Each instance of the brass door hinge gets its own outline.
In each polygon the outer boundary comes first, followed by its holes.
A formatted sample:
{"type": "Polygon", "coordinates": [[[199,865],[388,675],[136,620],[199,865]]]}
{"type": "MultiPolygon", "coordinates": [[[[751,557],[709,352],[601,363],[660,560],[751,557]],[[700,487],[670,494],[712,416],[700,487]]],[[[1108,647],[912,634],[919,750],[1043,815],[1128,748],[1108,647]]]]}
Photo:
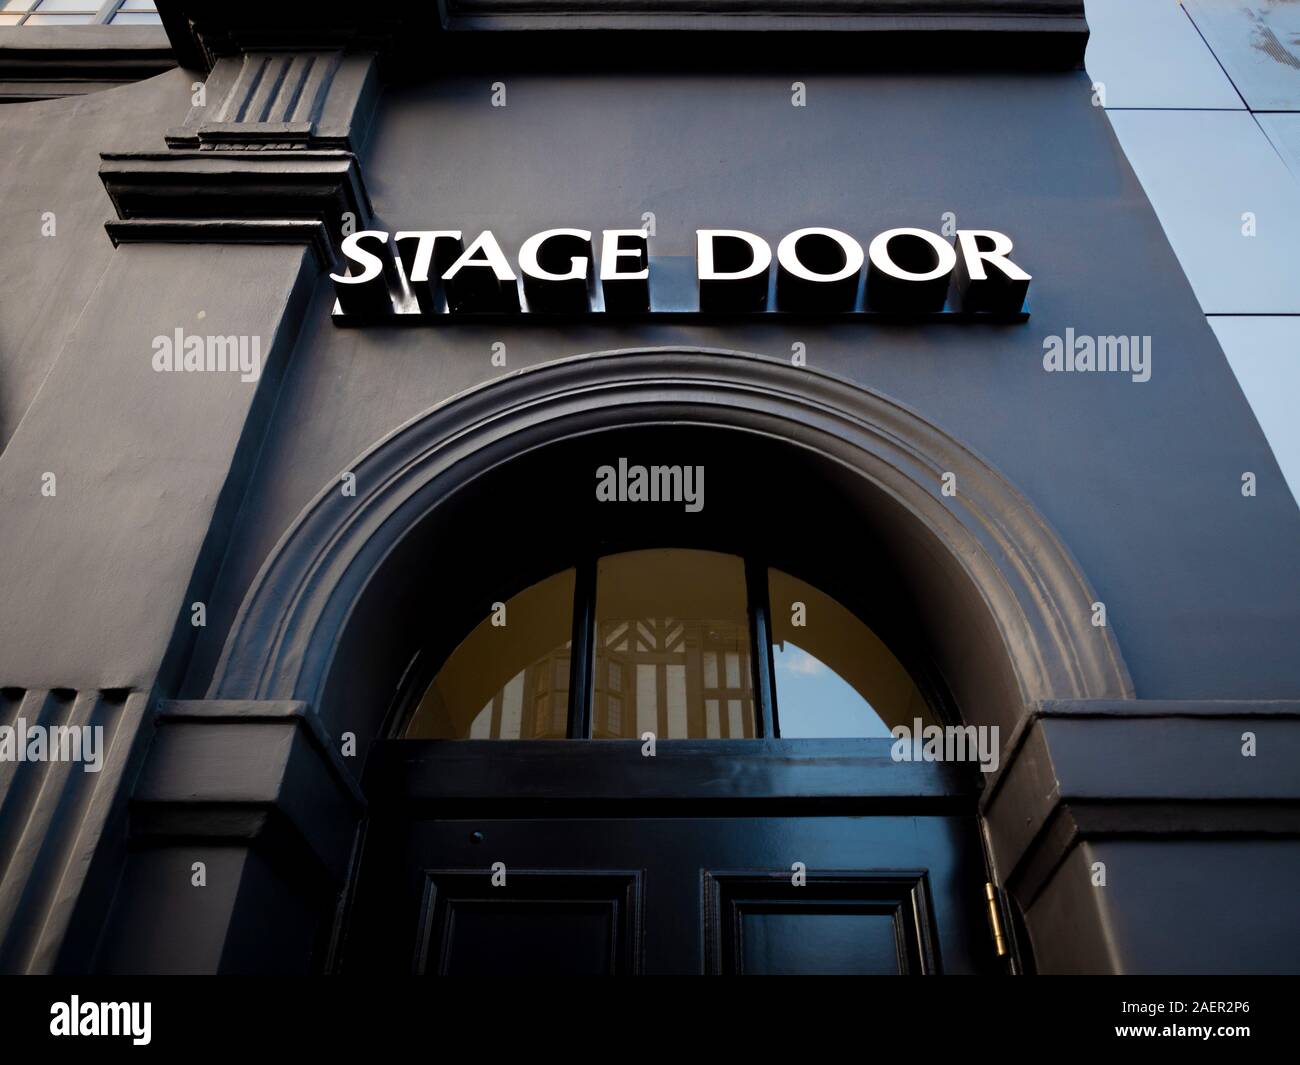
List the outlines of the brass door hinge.
{"type": "Polygon", "coordinates": [[[985,894],[989,920],[997,957],[1002,958],[1008,956],[1008,947],[1003,928],[1001,906],[997,887],[991,882],[985,882],[985,894]]]}

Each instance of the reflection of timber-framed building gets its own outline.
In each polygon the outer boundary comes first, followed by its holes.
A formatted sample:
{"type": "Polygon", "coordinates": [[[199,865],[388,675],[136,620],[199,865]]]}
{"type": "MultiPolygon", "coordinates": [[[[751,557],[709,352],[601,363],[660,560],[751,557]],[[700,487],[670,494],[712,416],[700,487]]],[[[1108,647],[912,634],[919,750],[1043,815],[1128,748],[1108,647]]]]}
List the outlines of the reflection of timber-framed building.
{"type": "Polygon", "coordinates": [[[11,228],[0,277],[0,724],[103,728],[100,771],[66,760],[0,760],[0,969],[22,972],[1250,972],[1294,969],[1300,933],[1291,902],[1299,864],[1300,511],[1080,67],[1088,32],[1079,0],[653,4],[459,0],[322,14],[314,5],[159,1],[160,25],[112,21],[149,5],[105,6],[92,25],[0,25],[0,186],[11,228]],[[1128,341],[1129,366],[1046,366],[1043,353],[1062,337],[1128,341]],[[642,467],[662,473],[663,497],[598,493],[600,470],[642,467]]]}

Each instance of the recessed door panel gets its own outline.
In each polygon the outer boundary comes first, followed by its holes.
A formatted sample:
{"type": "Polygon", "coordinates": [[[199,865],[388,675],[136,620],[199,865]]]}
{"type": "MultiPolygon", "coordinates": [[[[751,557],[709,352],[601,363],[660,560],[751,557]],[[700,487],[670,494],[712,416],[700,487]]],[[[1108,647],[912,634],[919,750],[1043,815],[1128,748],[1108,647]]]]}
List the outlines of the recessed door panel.
{"type": "Polygon", "coordinates": [[[620,975],[638,971],[640,877],[637,873],[500,870],[426,870],[426,888],[415,971],[424,974],[485,976],[620,975]]]}
{"type": "Polygon", "coordinates": [[[887,873],[803,871],[794,873],[707,873],[704,878],[705,966],[707,973],[735,975],[918,975],[938,973],[939,965],[932,940],[933,916],[925,871],[887,873]]]}
{"type": "Polygon", "coordinates": [[[789,817],[453,818],[406,821],[371,830],[343,959],[345,970],[437,973],[883,973],[916,974],[996,971],[982,907],[983,863],[973,816],[816,816],[789,817]],[[494,865],[505,881],[493,886],[494,865]]]}

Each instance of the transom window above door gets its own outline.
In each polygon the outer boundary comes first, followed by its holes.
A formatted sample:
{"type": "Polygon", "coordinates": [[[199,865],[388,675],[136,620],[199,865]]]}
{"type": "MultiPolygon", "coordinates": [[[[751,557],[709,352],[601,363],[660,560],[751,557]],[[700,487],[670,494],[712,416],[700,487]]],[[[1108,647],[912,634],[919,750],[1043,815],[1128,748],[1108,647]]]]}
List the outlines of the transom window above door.
{"type": "Polygon", "coordinates": [[[887,737],[895,724],[934,723],[938,718],[915,680],[869,626],[831,596],[793,576],[752,559],[710,551],[670,548],[609,554],[584,568],[563,570],[517,593],[482,619],[447,658],[419,698],[401,735],[413,739],[639,739],[649,732],[664,740],[887,737]]]}

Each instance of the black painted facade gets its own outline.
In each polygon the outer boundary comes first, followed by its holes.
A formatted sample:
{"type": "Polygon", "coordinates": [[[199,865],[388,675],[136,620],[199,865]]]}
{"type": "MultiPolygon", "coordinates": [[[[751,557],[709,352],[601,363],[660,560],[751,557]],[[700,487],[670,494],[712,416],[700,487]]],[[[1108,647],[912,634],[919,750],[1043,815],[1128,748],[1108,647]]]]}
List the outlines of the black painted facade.
{"type": "MultiPolygon", "coordinates": [[[[842,870],[915,867],[926,855],[894,850],[915,824],[948,838],[976,890],[991,881],[1009,949],[995,956],[983,897],[935,888],[936,954],[918,948],[912,969],[1116,973],[1295,971],[1300,937],[1292,900],[1300,868],[1300,511],[1080,68],[1087,28],[1076,0],[842,0],[790,5],[450,1],[420,17],[382,2],[346,18],[260,4],[163,2],[162,31],[0,29],[0,73],[21,101],[0,109],[0,188],[11,224],[0,275],[0,703],[3,719],[105,725],[104,768],[0,763],[0,968],[19,973],[410,971],[415,911],[400,910],[402,862],[465,870],[464,828],[528,847],[522,822],[539,818],[557,870],[595,862],[622,911],[649,915],[653,874],[634,890],[619,875],[675,840],[758,840],[734,861],[781,868],[760,822],[855,825],[809,879],[833,900],[842,870]],[[985,781],[776,738],[664,748],[650,778],[633,743],[601,749],[503,741],[490,778],[449,748],[424,759],[388,736],[393,698],[418,650],[453,646],[492,601],[565,564],[572,543],[644,541],[640,517],[608,519],[587,501],[592,460],[629,441],[717,462],[719,499],[697,533],[713,546],[817,557],[828,592],[869,585],[890,603],[898,644],[925,653],[964,722],[1000,728],[1001,767],[985,781]],[[417,326],[335,324],[331,273],[346,229],[492,228],[511,257],[528,235],[549,227],[636,228],[653,212],[652,280],[691,269],[697,228],[747,228],[775,242],[800,226],[830,226],[864,238],[895,225],[938,229],[942,215],[1010,234],[1032,281],[1024,321],[676,316],[667,321],[505,319],[417,326]],[[1067,333],[1151,337],[1152,376],[1043,372],[1044,339],[1067,333]],[[261,375],[155,372],[152,339],[175,332],[258,337],[261,375]],[[58,90],[48,72],[123,84],[81,96],[58,90]]],[[[696,886],[698,954],[632,949],[656,930],[625,927],[615,969],[725,971],[728,944],[718,925],[730,898],[768,889],[721,865],[696,886]]],[[[900,874],[878,891],[892,906],[916,888],[900,874]]]]}

